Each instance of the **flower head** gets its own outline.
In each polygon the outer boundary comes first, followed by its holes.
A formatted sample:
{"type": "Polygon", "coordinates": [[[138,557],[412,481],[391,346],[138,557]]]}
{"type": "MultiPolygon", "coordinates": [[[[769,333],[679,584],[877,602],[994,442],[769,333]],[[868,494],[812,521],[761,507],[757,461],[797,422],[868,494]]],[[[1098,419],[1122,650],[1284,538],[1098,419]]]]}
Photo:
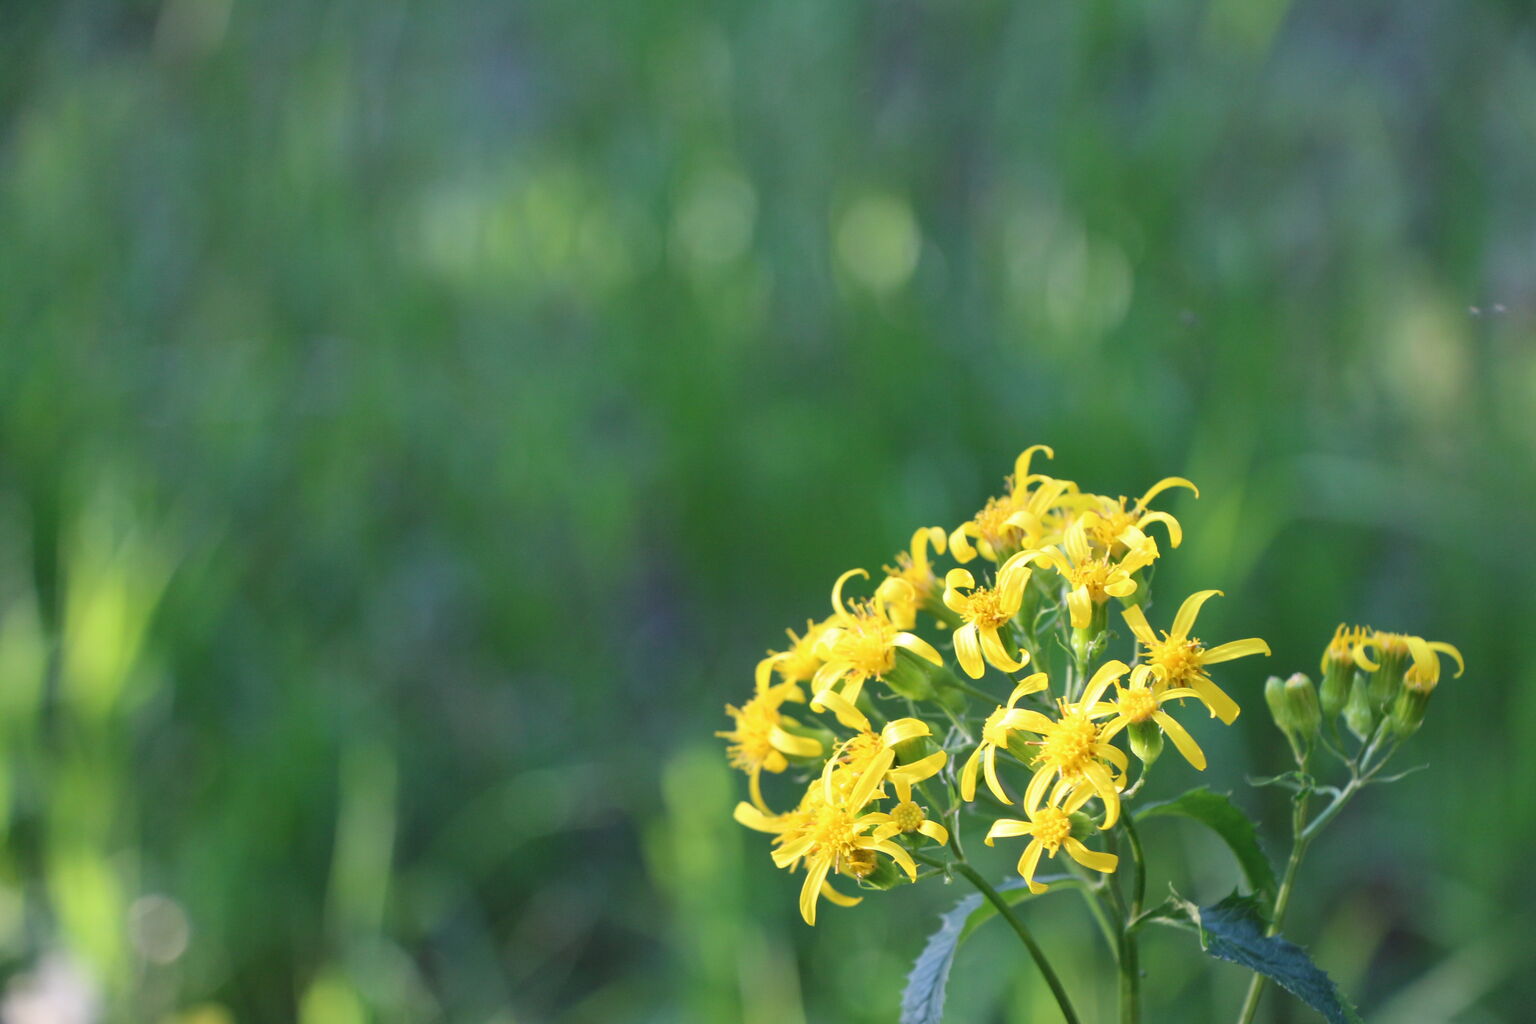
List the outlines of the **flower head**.
{"type": "MultiPolygon", "coordinates": [[[[855,728],[861,715],[854,717],[853,708],[867,680],[884,676],[896,667],[897,648],[904,648],[935,665],[942,665],[942,658],[932,646],[914,634],[900,628],[891,618],[893,588],[883,585],[872,600],[843,602],[842,589],[847,579],[854,575],[869,576],[864,569],[853,569],[841,575],[833,586],[832,601],[836,614],[821,635],[818,646],[823,662],[812,679],[813,696],[809,706],[817,712],[831,706],[842,723],[855,728]]],[[[906,585],[891,577],[885,584],[906,585]]]]}
{"type": "Polygon", "coordinates": [[[928,554],[930,546],[938,555],[946,551],[946,535],[941,527],[922,527],[913,533],[908,550],[896,554],[897,567],[883,567],[889,579],[903,581],[908,589],[894,588],[889,599],[891,620],[903,629],[911,629],[916,625],[917,610],[937,598],[940,586],[928,554]]]}
{"type": "Polygon", "coordinates": [[[1122,613],[1125,621],[1141,644],[1143,657],[1157,675],[1157,688],[1189,688],[1207,705],[1213,716],[1230,725],[1240,712],[1239,706],[1211,680],[1206,671],[1207,666],[1258,653],[1268,656],[1271,652],[1267,643],[1258,637],[1225,643],[1209,649],[1190,634],[1201,607],[1210,597],[1221,594],[1217,589],[1196,592],[1186,599],[1176,613],[1172,629],[1157,637],[1139,606],[1127,607],[1122,613]]]}
{"type": "Polygon", "coordinates": [[[1428,694],[1436,688],[1439,681],[1441,664],[1439,654],[1444,653],[1453,658],[1457,666],[1456,677],[1463,675],[1464,661],[1458,649],[1451,644],[1440,641],[1428,641],[1413,635],[1405,640],[1412,663],[1404,673],[1403,684],[1406,689],[1420,693],[1428,694]]]}
{"type": "Polygon", "coordinates": [[[1109,703],[1100,700],[1113,680],[1104,679],[1084,692],[1083,704],[1090,706],[1089,717],[1114,716],[1101,725],[1101,738],[1107,741],[1127,727],[1152,722],[1166,734],[1189,763],[1198,770],[1205,770],[1206,762],[1203,752],[1186,730],[1162,708],[1169,700],[1191,697],[1204,700],[1196,690],[1185,687],[1154,688],[1156,678],[1153,668],[1144,664],[1131,669],[1129,687],[1114,681],[1115,699],[1109,703]]]}
{"type": "Polygon", "coordinates": [[[1035,873],[1042,855],[1054,856],[1063,846],[1074,860],[1092,870],[1107,873],[1115,872],[1119,859],[1113,854],[1091,850],[1073,835],[1072,813],[1078,810],[1090,795],[1087,791],[1079,791],[1068,798],[1062,806],[1047,805],[1036,809],[1025,809],[1029,820],[999,819],[994,822],[984,840],[987,845],[993,845],[995,839],[1027,835],[1031,837],[1017,864],[1018,873],[1024,878],[1031,892],[1038,894],[1046,891],[1049,886],[1035,881],[1035,873]]]}
{"type": "Polygon", "coordinates": [[[1135,545],[1151,524],[1158,523],[1166,529],[1170,546],[1176,549],[1182,542],[1182,528],[1176,519],[1167,512],[1148,510],[1152,499],[1167,489],[1178,487],[1190,489],[1198,499],[1198,488],[1189,480],[1179,477],[1167,477],[1154,484],[1132,504],[1127,497],[1112,498],[1088,494],[1086,508],[1095,512],[1097,518],[1088,531],[1089,541],[1113,557],[1119,557],[1135,545]]]}
{"type": "Polygon", "coordinates": [[[1008,478],[1006,494],[989,499],[986,505],[970,520],[950,533],[949,544],[951,553],[960,563],[968,563],[979,554],[988,561],[1001,562],[1014,552],[1027,547],[1038,547],[1046,542],[1051,531],[1050,514],[1065,495],[1075,491],[1076,485],[1069,481],[1058,480],[1042,474],[1030,474],[1030,464],[1035,453],[1044,452],[1048,459],[1053,457],[1053,450],[1044,445],[1035,445],[1025,450],[1016,460],[1014,474],[1008,478]]]}
{"type": "Polygon", "coordinates": [[[1005,705],[1000,705],[988,716],[983,725],[981,741],[963,766],[960,781],[961,797],[968,802],[975,800],[977,776],[979,770],[984,772],[988,787],[999,800],[1007,803],[1013,800],[1003,788],[997,774],[995,762],[998,748],[1006,748],[1011,732],[1020,726],[1024,712],[1015,706],[1023,696],[1046,689],[1048,685],[1047,673],[1039,672],[1028,676],[1016,686],[1005,705]]]}
{"type": "MultiPolygon", "coordinates": [[[[1073,703],[1058,698],[1058,716],[1054,719],[1039,712],[1023,709],[1017,711],[1011,727],[1038,735],[1039,739],[1030,743],[1037,749],[1030,766],[1036,771],[1025,791],[1023,805],[1030,813],[1043,802],[1058,803],[1064,798],[1069,801],[1077,795],[1098,796],[1105,806],[1105,828],[1112,827],[1119,815],[1119,793],[1128,764],[1125,754],[1107,741],[1102,729],[1093,719],[1091,705],[1086,700],[1073,703]],[[1048,789],[1052,797],[1045,801],[1048,789]]],[[[1099,668],[1089,682],[1087,692],[1101,693],[1107,683],[1125,674],[1130,668],[1122,662],[1111,659],[1099,668]]]]}
{"type": "Polygon", "coordinates": [[[998,570],[995,586],[989,588],[977,587],[975,579],[968,569],[958,567],[946,573],[943,603],[965,623],[954,631],[955,654],[963,670],[972,678],[980,678],[985,672],[984,661],[1005,672],[1016,672],[1029,662],[1030,653],[1020,648],[1018,658],[1012,657],[999,633],[1019,611],[1031,572],[1027,565],[1034,553],[1019,552],[1007,559],[998,570]]]}
{"type": "Polygon", "coordinates": [[[731,766],[747,773],[753,804],[762,809],[766,809],[761,792],[760,777],[763,770],[781,774],[788,766],[787,755],[802,757],[817,757],[823,752],[818,740],[791,734],[784,726],[797,727],[799,723],[779,711],[785,700],[803,700],[795,683],[783,683],[775,686],[759,687],[758,692],[740,708],[727,704],[726,713],[734,719],[734,729],[715,734],[730,741],[727,752],[731,766]]]}

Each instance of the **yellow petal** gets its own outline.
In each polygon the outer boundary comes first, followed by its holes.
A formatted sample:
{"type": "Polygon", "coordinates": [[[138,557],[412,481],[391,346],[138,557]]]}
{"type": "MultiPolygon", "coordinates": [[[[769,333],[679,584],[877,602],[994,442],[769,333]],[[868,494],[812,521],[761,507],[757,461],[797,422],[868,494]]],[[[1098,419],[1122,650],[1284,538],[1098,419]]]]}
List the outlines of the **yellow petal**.
{"type": "Polygon", "coordinates": [[[799,901],[799,908],[803,918],[808,925],[814,926],[816,919],[816,904],[830,866],[830,861],[824,859],[808,866],[806,879],[803,884],[799,901]]]}
{"type": "Polygon", "coordinates": [[[816,757],[822,753],[822,746],[820,742],[812,738],[797,736],[775,726],[770,733],[770,743],[779,751],[796,757],[816,757]]]}
{"type": "Polygon", "coordinates": [[[1086,629],[1092,621],[1092,599],[1086,586],[1079,586],[1068,594],[1067,599],[1072,627],[1079,629],[1086,629]]]}
{"type": "Polygon", "coordinates": [[[1270,655],[1271,651],[1268,644],[1260,638],[1250,638],[1222,644],[1201,653],[1200,660],[1202,664],[1215,664],[1254,654],[1270,655]]]}
{"type": "Polygon", "coordinates": [[[1189,681],[1189,687],[1195,691],[1208,708],[1213,716],[1220,719],[1224,724],[1230,725],[1240,713],[1240,706],[1207,677],[1197,677],[1189,681]]]}
{"type": "Polygon", "coordinates": [[[1028,652],[1021,649],[1019,661],[1010,657],[995,628],[989,627],[985,629],[978,629],[981,647],[986,661],[1004,672],[1015,672],[1024,667],[1029,661],[1028,652]]]}
{"type": "Polygon", "coordinates": [[[734,810],[733,817],[739,824],[756,831],[773,834],[780,834],[784,830],[776,819],[761,809],[745,802],[739,802],[734,810]]]}
{"type": "Polygon", "coordinates": [[[1151,646],[1157,644],[1157,639],[1140,606],[1130,606],[1122,609],[1122,616],[1136,638],[1144,644],[1151,646]]]}
{"type": "Polygon", "coordinates": [[[953,642],[956,657],[963,671],[973,679],[980,679],[985,671],[984,663],[976,625],[972,623],[967,623],[954,631],[953,642]]]}
{"type": "Polygon", "coordinates": [[[941,750],[908,764],[891,768],[887,774],[893,783],[898,783],[909,786],[926,780],[939,772],[947,761],[948,753],[941,750]]]}
{"type": "Polygon", "coordinates": [[[984,773],[989,789],[997,799],[1005,803],[1012,803],[1012,798],[1002,786],[996,770],[997,747],[990,747],[984,756],[983,761],[984,773]]]}
{"type": "Polygon", "coordinates": [[[1456,678],[1460,677],[1464,671],[1464,663],[1462,655],[1456,647],[1446,642],[1440,641],[1432,641],[1427,645],[1431,650],[1446,653],[1454,659],[1457,665],[1456,678]]]}
{"type": "Polygon", "coordinates": [[[1018,700],[1027,695],[1047,689],[1049,684],[1047,673],[1043,672],[1036,672],[1026,677],[1016,686],[1008,698],[1007,707],[1011,709],[1015,707],[1018,700]]]}
{"type": "Polygon", "coordinates": [[[998,819],[993,822],[984,840],[985,845],[992,846],[996,838],[1010,838],[1033,834],[1034,827],[1032,823],[1016,819],[998,819]]]}
{"type": "Polygon", "coordinates": [[[1043,444],[1037,444],[1026,448],[1016,459],[1014,470],[1014,487],[1016,491],[1023,490],[1030,481],[1030,464],[1035,453],[1042,452],[1049,459],[1054,459],[1054,452],[1052,448],[1043,444]]]}
{"type": "Polygon", "coordinates": [[[1083,866],[1099,872],[1111,873],[1116,870],[1118,863],[1118,856],[1109,853],[1091,850],[1076,838],[1068,837],[1063,844],[1071,857],[1083,866]]]}
{"type": "Polygon", "coordinates": [[[943,659],[937,650],[925,640],[918,636],[909,632],[898,632],[892,641],[895,646],[904,648],[935,665],[943,665],[943,659]]]}
{"type": "Polygon", "coordinates": [[[881,730],[881,744],[893,747],[908,740],[921,736],[931,735],[931,730],[928,724],[920,719],[908,717],[891,721],[881,730]]]}
{"type": "Polygon", "coordinates": [[[1175,617],[1172,629],[1169,635],[1171,641],[1186,641],[1200,610],[1204,603],[1212,597],[1220,595],[1221,591],[1212,589],[1196,592],[1188,597],[1181,605],[1175,617]]]}
{"type": "Polygon", "coordinates": [[[936,822],[926,819],[918,825],[918,831],[940,845],[948,844],[948,832],[946,828],[936,822]]]}
{"type": "Polygon", "coordinates": [[[1085,705],[1092,704],[1098,701],[1108,687],[1126,673],[1130,671],[1130,667],[1121,661],[1112,659],[1100,667],[1091,678],[1085,690],[1081,703],[1085,705]]]}
{"type": "Polygon", "coordinates": [[[968,528],[972,524],[964,524],[950,533],[949,538],[949,547],[951,555],[960,563],[967,563],[973,560],[977,554],[975,548],[971,545],[967,536],[968,528]]]}
{"type": "Polygon", "coordinates": [[[837,613],[844,616],[848,614],[842,600],[842,589],[847,579],[856,575],[867,578],[869,573],[860,567],[846,571],[838,577],[832,590],[832,604],[837,613]]]}
{"type": "Polygon", "coordinates": [[[967,802],[974,802],[979,762],[984,750],[991,748],[988,744],[982,744],[972,753],[963,766],[960,781],[960,792],[963,800],[967,802]]]}
{"type": "Polygon", "coordinates": [[[820,895],[836,905],[844,907],[852,907],[862,902],[862,897],[845,895],[836,890],[830,883],[824,881],[820,891],[820,895]]]}
{"type": "Polygon", "coordinates": [[[1164,711],[1155,711],[1153,718],[1173,741],[1178,750],[1193,767],[1203,771],[1206,766],[1206,760],[1200,747],[1183,726],[1164,711]]]}
{"type": "Polygon", "coordinates": [[[1170,547],[1178,548],[1182,541],[1182,528],[1176,519],[1168,513],[1160,511],[1154,511],[1143,514],[1137,525],[1144,530],[1147,524],[1154,522],[1162,523],[1167,529],[1170,547]]]}
{"type": "Polygon", "coordinates": [[[1034,875],[1044,847],[1038,840],[1034,840],[1026,847],[1017,864],[1018,873],[1025,879],[1032,894],[1039,894],[1048,890],[1049,886],[1034,881],[1034,875]]]}
{"type": "Polygon", "coordinates": [[[1191,490],[1197,499],[1199,495],[1198,487],[1190,481],[1181,477],[1166,477],[1154,484],[1137,500],[1137,507],[1144,508],[1156,496],[1165,490],[1175,487],[1182,487],[1191,490]]]}

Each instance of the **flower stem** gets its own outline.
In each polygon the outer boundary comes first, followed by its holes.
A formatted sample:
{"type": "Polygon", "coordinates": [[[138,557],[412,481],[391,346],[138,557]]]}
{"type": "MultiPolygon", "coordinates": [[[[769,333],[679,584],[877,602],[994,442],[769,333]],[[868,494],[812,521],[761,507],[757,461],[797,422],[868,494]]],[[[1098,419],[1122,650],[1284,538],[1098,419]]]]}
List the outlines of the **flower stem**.
{"type": "Polygon", "coordinates": [[[1024,944],[1050,988],[1067,1024],[1080,1024],[1080,1020],[1062,983],[1041,948],[1014,909],[977,871],[964,861],[955,861],[951,866],[965,876],[997,910],[1010,925],[1024,944]]]}
{"type": "MultiPolygon", "coordinates": [[[[1271,922],[1265,934],[1271,936],[1278,933],[1288,906],[1300,863],[1315,832],[1307,827],[1306,812],[1309,794],[1304,790],[1295,797],[1293,804],[1293,845],[1280,886],[1277,892],[1271,922]]],[[[1239,1024],[1252,1024],[1267,977],[1256,971],[1251,978],[1238,1018],[1239,1024]]],[[[1353,780],[1348,788],[1334,801],[1329,810],[1341,807],[1346,794],[1352,792],[1353,780]]]]}

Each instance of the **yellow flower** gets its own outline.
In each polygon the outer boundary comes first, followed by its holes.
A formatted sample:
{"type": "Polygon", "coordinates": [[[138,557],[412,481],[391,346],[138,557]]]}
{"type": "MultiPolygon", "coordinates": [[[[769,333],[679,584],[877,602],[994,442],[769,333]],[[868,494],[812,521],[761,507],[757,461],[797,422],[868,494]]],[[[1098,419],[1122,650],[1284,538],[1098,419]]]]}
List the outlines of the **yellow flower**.
{"type": "Polygon", "coordinates": [[[968,563],[979,554],[988,561],[1001,562],[1012,552],[1027,546],[1039,546],[1045,542],[1049,527],[1046,521],[1049,513],[1060,501],[1062,496],[1075,490],[1076,484],[1040,474],[1029,474],[1030,463],[1035,452],[1044,452],[1049,459],[1055,457],[1052,449],[1044,445],[1035,445],[1025,450],[1016,460],[1014,473],[1007,481],[1007,492],[1001,497],[990,498],[984,508],[971,520],[952,531],[949,538],[950,553],[961,563],[968,563]]]}
{"type": "Polygon", "coordinates": [[[948,843],[948,831],[943,825],[927,818],[925,809],[912,800],[909,792],[888,813],[880,812],[872,812],[871,817],[881,824],[889,826],[895,830],[890,834],[921,834],[941,845],[948,843]]]}
{"type": "Polygon", "coordinates": [[[948,756],[943,749],[905,765],[896,765],[896,747],[905,741],[931,735],[930,725],[916,718],[905,718],[892,721],[876,734],[862,714],[852,709],[862,723],[856,735],[840,744],[828,759],[821,774],[827,800],[840,799],[850,806],[861,807],[875,796],[883,796],[883,783],[888,780],[898,786],[903,799],[910,799],[910,787],[931,777],[943,768],[948,756]]]}
{"type": "Polygon", "coordinates": [[[786,683],[759,688],[757,693],[740,708],[726,704],[726,713],[735,719],[735,729],[715,733],[730,741],[727,752],[731,766],[747,772],[753,804],[766,810],[760,787],[760,772],[782,773],[788,765],[786,754],[799,757],[816,757],[822,753],[821,744],[814,739],[794,735],[786,731],[784,725],[798,726],[798,722],[780,713],[780,706],[787,700],[804,700],[794,683],[786,683]]]}
{"type": "Polygon", "coordinates": [[[1189,480],[1179,477],[1167,477],[1152,485],[1132,506],[1126,497],[1113,498],[1097,495],[1088,496],[1093,503],[1085,506],[1097,513],[1098,519],[1089,532],[1089,540],[1113,556],[1119,556],[1135,544],[1137,539],[1144,536],[1146,527],[1152,523],[1161,523],[1167,531],[1170,546],[1177,549],[1182,541],[1182,528],[1170,513],[1148,510],[1148,503],[1164,490],[1175,487],[1187,488],[1199,496],[1198,488],[1189,480]]]}
{"type": "Polygon", "coordinates": [[[1320,664],[1321,670],[1325,674],[1329,671],[1330,663],[1342,664],[1349,663],[1370,671],[1376,666],[1364,655],[1364,651],[1369,645],[1370,631],[1365,627],[1349,627],[1341,623],[1322,655],[1320,664]]]}
{"type": "Polygon", "coordinates": [[[941,527],[923,527],[914,532],[908,550],[896,554],[897,567],[883,567],[890,579],[904,581],[911,589],[905,593],[896,587],[888,599],[891,620],[902,629],[911,629],[916,625],[917,610],[936,597],[939,589],[938,580],[928,556],[929,546],[939,555],[946,551],[946,536],[941,527]]]}
{"type": "Polygon", "coordinates": [[[955,630],[953,638],[955,653],[962,669],[972,678],[980,678],[986,670],[982,660],[1005,672],[1014,672],[1024,667],[1030,659],[1029,652],[1020,648],[1018,659],[1011,657],[998,631],[1018,613],[1031,572],[1027,564],[1035,553],[1020,552],[1008,558],[998,570],[995,587],[979,589],[972,574],[965,568],[951,569],[946,576],[942,602],[965,622],[955,630]],[[969,594],[959,593],[963,589],[971,590],[969,594]]]}
{"type": "MultiPolygon", "coordinates": [[[[1119,792],[1128,764],[1125,754],[1107,742],[1102,729],[1091,718],[1089,702],[1070,703],[1060,698],[1056,720],[1033,710],[1019,709],[1012,721],[1012,728],[1037,734],[1041,738],[1031,743],[1039,749],[1030,763],[1036,772],[1027,786],[1023,801],[1024,809],[1031,814],[1043,802],[1058,804],[1065,798],[1069,803],[1080,794],[1097,795],[1105,806],[1105,828],[1112,827],[1119,815],[1119,792]],[[1046,802],[1047,789],[1054,780],[1057,784],[1046,802]]],[[[1113,659],[1099,668],[1089,682],[1086,692],[1102,693],[1107,683],[1125,674],[1130,668],[1122,662],[1113,659]]]]}
{"type": "Polygon", "coordinates": [[[993,823],[984,841],[990,847],[996,838],[1008,838],[1026,835],[1031,837],[1017,864],[1018,873],[1024,878],[1031,892],[1037,894],[1047,891],[1048,886],[1033,879],[1041,856],[1045,854],[1054,858],[1059,849],[1064,847],[1072,858],[1089,869],[1105,873],[1115,872],[1119,859],[1113,854],[1091,850],[1073,836],[1070,814],[1078,810],[1091,794],[1086,790],[1078,790],[1060,807],[1049,805],[1033,810],[1026,810],[1029,820],[999,819],[993,823]]]}
{"type": "Polygon", "coordinates": [[[1460,651],[1451,644],[1440,641],[1427,641],[1417,636],[1409,636],[1405,641],[1412,663],[1404,673],[1403,684],[1409,690],[1425,694],[1432,692],[1438,685],[1441,665],[1439,654],[1444,653],[1452,657],[1457,665],[1456,678],[1463,674],[1464,662],[1460,651]]]}
{"type": "Polygon", "coordinates": [[[770,673],[777,672],[781,679],[791,683],[811,681],[823,661],[817,649],[825,630],[831,626],[831,619],[818,623],[807,621],[805,633],[798,637],[791,629],[785,631],[791,643],[785,651],[770,651],[756,666],[756,678],[759,691],[767,685],[770,673]]]}
{"type": "Polygon", "coordinates": [[[966,802],[974,801],[978,770],[984,771],[988,787],[1001,802],[1009,803],[1013,800],[1002,787],[995,766],[996,750],[1007,747],[1009,735],[1017,726],[1024,711],[1016,708],[1017,701],[1024,696],[1046,689],[1048,685],[1047,674],[1040,671],[1027,677],[1015,687],[1005,706],[999,705],[982,724],[982,740],[963,766],[960,781],[960,793],[966,802]]]}
{"type": "MultiPolygon", "coordinates": [[[[891,594],[883,585],[872,601],[844,603],[841,592],[845,581],[853,575],[869,576],[864,569],[853,569],[841,575],[833,586],[832,601],[836,613],[830,626],[821,634],[818,649],[824,660],[812,679],[813,697],[809,706],[819,712],[831,706],[841,722],[852,728],[858,728],[853,708],[867,679],[883,677],[895,667],[898,648],[904,648],[935,665],[942,665],[942,658],[932,646],[915,634],[900,629],[890,616],[891,594]]],[[[902,582],[890,578],[886,584],[902,582]]]]}
{"type": "Polygon", "coordinates": [[[1037,564],[1055,570],[1069,589],[1067,600],[1072,627],[1084,630],[1091,625],[1095,606],[1105,604],[1110,597],[1124,598],[1136,593],[1137,583],[1134,574],[1154,561],[1160,555],[1155,541],[1131,528],[1121,535],[1133,544],[1118,562],[1108,554],[1100,555],[1093,551],[1088,539],[1088,531],[1097,528],[1101,517],[1090,511],[1080,516],[1067,528],[1060,547],[1047,548],[1037,556],[1037,564]]]}
{"type": "Polygon", "coordinates": [[[861,805],[827,800],[819,781],[812,783],[797,810],[783,815],[768,815],[744,801],[736,806],[735,819],[746,827],[775,835],[772,859],[777,867],[790,870],[803,863],[807,874],[799,897],[799,909],[805,922],[814,926],[818,901],[823,896],[844,906],[858,901],[837,892],[826,880],[833,871],[856,878],[866,877],[875,867],[875,854],[884,854],[902,868],[911,880],[916,881],[917,867],[907,851],[889,840],[898,830],[886,814],[864,813],[861,805]]]}
{"type": "Polygon", "coordinates": [[[1148,684],[1156,681],[1154,670],[1148,665],[1137,665],[1131,672],[1129,688],[1115,683],[1116,697],[1113,702],[1098,702],[1112,680],[1106,679],[1085,691],[1083,703],[1090,708],[1089,717],[1115,716],[1101,725],[1101,739],[1108,741],[1126,727],[1151,721],[1156,723],[1190,764],[1198,770],[1205,770],[1206,762],[1202,750],[1180,723],[1161,708],[1169,700],[1191,697],[1204,700],[1197,691],[1186,687],[1155,688],[1148,684]]]}
{"type": "Polygon", "coordinates": [[[1193,594],[1184,601],[1175,616],[1172,631],[1163,633],[1162,640],[1154,633],[1140,607],[1135,606],[1123,609],[1122,616],[1143,647],[1143,656],[1159,677],[1158,687],[1186,687],[1193,690],[1216,717],[1229,725],[1239,715],[1240,707],[1211,680],[1205,670],[1207,666],[1254,654],[1271,655],[1269,645],[1258,637],[1225,643],[1208,649],[1190,633],[1203,603],[1221,591],[1205,590],[1193,594]]]}

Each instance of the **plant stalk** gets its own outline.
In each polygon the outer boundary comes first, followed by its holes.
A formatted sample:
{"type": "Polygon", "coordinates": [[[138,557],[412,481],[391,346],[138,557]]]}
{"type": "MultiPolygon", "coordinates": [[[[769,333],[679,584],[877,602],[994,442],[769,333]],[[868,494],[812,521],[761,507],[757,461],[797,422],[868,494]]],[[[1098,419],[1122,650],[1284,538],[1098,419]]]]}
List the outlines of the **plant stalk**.
{"type": "Polygon", "coordinates": [[[951,866],[965,876],[997,910],[1002,917],[1008,921],[1027,949],[1055,997],[1066,1024],[1082,1024],[1062,983],[1043,951],[1014,909],[974,868],[964,861],[955,861],[951,866]]]}

